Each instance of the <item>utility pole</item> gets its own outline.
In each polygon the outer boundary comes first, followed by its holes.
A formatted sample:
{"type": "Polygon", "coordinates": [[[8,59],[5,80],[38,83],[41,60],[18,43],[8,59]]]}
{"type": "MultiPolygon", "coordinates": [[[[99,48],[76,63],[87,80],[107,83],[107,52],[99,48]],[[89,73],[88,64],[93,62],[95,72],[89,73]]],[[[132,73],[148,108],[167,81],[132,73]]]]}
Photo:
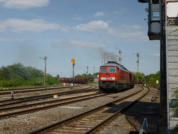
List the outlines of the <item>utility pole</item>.
{"type": "Polygon", "coordinates": [[[95,72],[95,66],[93,66],[93,75],[95,72]]]}
{"type": "Polygon", "coordinates": [[[62,72],[60,72],[60,78],[62,78],[62,72]]]}
{"type": "Polygon", "coordinates": [[[105,56],[105,51],[103,56],[104,58],[104,65],[105,63],[105,59],[106,61],[105,56]]]}
{"type": "Polygon", "coordinates": [[[119,55],[119,62],[121,65],[122,57],[122,51],[120,50],[118,51],[119,55]]]}
{"type": "Polygon", "coordinates": [[[44,87],[46,87],[46,67],[47,61],[47,57],[46,56],[43,58],[44,62],[44,87]]]}
{"type": "Polygon", "coordinates": [[[86,74],[88,74],[88,71],[89,67],[87,65],[86,70],[86,74]]]}
{"type": "Polygon", "coordinates": [[[137,72],[139,72],[139,60],[140,56],[139,53],[136,53],[137,59],[136,64],[137,62],[137,72]]]}

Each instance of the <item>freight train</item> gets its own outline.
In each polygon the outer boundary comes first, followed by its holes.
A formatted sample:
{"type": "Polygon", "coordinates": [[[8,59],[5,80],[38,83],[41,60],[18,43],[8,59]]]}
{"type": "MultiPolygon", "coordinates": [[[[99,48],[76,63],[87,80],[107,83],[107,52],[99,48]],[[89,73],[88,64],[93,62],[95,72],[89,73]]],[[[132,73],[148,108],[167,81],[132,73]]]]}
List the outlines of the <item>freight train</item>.
{"type": "Polygon", "coordinates": [[[99,80],[99,86],[100,90],[104,91],[111,90],[118,91],[123,89],[132,88],[134,87],[134,83],[135,79],[134,74],[129,71],[122,65],[116,62],[112,61],[108,61],[107,63],[101,66],[100,65],[99,80]]]}
{"type": "Polygon", "coordinates": [[[87,84],[88,82],[88,78],[59,78],[58,80],[63,83],[72,83],[83,84],[87,84]]]}

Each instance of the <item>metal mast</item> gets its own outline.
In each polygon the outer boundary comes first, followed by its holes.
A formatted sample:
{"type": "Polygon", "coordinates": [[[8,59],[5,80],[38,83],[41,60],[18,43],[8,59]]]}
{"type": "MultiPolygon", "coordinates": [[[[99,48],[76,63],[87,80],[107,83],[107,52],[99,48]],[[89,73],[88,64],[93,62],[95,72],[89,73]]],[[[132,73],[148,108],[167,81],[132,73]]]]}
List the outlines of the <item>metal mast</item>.
{"type": "Polygon", "coordinates": [[[120,50],[118,51],[119,55],[119,62],[121,65],[122,57],[122,51],[120,50]]]}
{"type": "Polygon", "coordinates": [[[87,65],[86,70],[86,74],[88,74],[88,71],[89,67],[87,65]]]}
{"type": "Polygon", "coordinates": [[[93,66],[93,75],[95,72],[95,66],[93,66]]]}
{"type": "Polygon", "coordinates": [[[139,60],[140,56],[139,53],[136,53],[137,59],[136,64],[137,62],[137,72],[139,72],[139,60]]]}
{"type": "Polygon", "coordinates": [[[46,87],[46,68],[47,60],[47,56],[46,56],[42,59],[44,59],[44,87],[46,87]]]}

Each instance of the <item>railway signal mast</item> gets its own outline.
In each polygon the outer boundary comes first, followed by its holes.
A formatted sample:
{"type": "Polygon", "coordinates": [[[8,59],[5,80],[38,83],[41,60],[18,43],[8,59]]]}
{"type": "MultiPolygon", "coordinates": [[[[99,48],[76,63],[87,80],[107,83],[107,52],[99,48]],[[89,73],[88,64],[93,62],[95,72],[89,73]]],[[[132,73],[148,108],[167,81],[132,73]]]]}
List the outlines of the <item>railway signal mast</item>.
{"type": "Polygon", "coordinates": [[[140,60],[139,62],[140,58],[140,57],[139,53],[136,53],[137,59],[136,64],[137,62],[137,72],[139,72],[139,64],[140,60]]]}
{"type": "Polygon", "coordinates": [[[75,60],[74,58],[71,59],[72,65],[72,77],[74,78],[75,77],[74,72],[75,60]]]}
{"type": "Polygon", "coordinates": [[[93,66],[93,75],[95,72],[95,66],[93,66]]]}
{"type": "Polygon", "coordinates": [[[88,71],[89,67],[87,65],[86,70],[86,74],[88,74],[88,71]]]}
{"type": "Polygon", "coordinates": [[[118,51],[119,55],[119,62],[121,65],[122,57],[122,51],[120,50],[118,51]]]}
{"type": "Polygon", "coordinates": [[[106,52],[104,52],[103,55],[103,61],[105,65],[106,59],[106,52]]]}
{"type": "MultiPolygon", "coordinates": [[[[47,56],[45,56],[44,58],[42,58],[44,60],[44,79],[43,79],[44,87],[46,87],[46,64],[47,64],[47,56]]],[[[40,57],[41,58],[41,57],[40,57]]]]}

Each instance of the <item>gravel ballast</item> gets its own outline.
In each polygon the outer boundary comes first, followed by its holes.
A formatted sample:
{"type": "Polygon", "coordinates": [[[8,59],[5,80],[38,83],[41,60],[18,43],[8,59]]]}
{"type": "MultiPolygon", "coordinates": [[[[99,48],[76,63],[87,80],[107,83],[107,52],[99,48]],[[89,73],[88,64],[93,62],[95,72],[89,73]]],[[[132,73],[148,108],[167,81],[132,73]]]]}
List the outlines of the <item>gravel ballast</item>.
{"type": "Polygon", "coordinates": [[[118,96],[122,96],[132,92],[137,91],[141,89],[140,87],[135,86],[135,88],[133,89],[120,92],[113,94],[108,94],[108,96],[96,98],[97,99],[88,100],[75,103],[69,105],[61,106],[54,108],[37,112],[29,114],[21,115],[16,117],[12,117],[8,119],[0,120],[0,132],[2,132],[2,134],[23,134],[31,131],[44,126],[55,122],[72,116],[82,112],[87,111],[93,108],[104,104],[114,100],[118,98],[118,96]]]}

